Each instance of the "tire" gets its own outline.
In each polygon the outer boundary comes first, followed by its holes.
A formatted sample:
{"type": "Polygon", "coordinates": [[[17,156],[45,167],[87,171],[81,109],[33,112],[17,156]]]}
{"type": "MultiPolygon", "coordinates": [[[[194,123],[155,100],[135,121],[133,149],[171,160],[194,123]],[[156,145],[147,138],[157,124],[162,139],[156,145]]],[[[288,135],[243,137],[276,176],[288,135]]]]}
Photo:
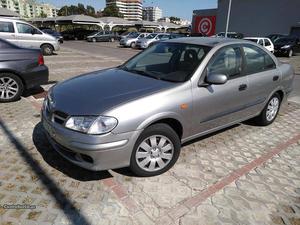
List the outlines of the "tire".
{"type": "Polygon", "coordinates": [[[263,110],[260,115],[253,119],[257,125],[263,126],[267,126],[273,123],[275,120],[277,116],[280,109],[281,104],[282,100],[279,94],[277,93],[275,93],[270,99],[263,110]],[[271,105],[276,106],[276,107],[272,109],[275,111],[272,111],[271,105]]]}
{"type": "Polygon", "coordinates": [[[132,42],[130,46],[131,48],[135,48],[136,45],[135,42],[132,42]]]}
{"type": "Polygon", "coordinates": [[[19,100],[24,90],[24,86],[20,78],[14,74],[8,73],[1,73],[0,76],[0,102],[11,102],[19,100]],[[12,92],[7,93],[7,91],[9,88],[12,92]]]}
{"type": "Polygon", "coordinates": [[[52,55],[54,50],[53,46],[49,44],[43,44],[41,47],[42,54],[48,56],[48,55],[52,55]]]}
{"type": "Polygon", "coordinates": [[[291,58],[293,55],[293,51],[294,50],[290,49],[287,55],[288,58],[291,58]]]}
{"type": "Polygon", "coordinates": [[[155,124],[145,129],[141,134],[137,140],[134,147],[131,157],[130,164],[130,168],[132,172],[138,176],[144,177],[153,176],[159,175],[169,170],[176,162],[180,154],[180,150],[181,146],[180,139],[175,131],[171,127],[166,124],[155,124]]]}
{"type": "Polygon", "coordinates": [[[110,42],[114,42],[116,40],[113,38],[114,37],[110,38],[110,42]]]}
{"type": "Polygon", "coordinates": [[[96,38],[92,38],[92,42],[95,42],[93,43],[97,42],[96,38]]]}

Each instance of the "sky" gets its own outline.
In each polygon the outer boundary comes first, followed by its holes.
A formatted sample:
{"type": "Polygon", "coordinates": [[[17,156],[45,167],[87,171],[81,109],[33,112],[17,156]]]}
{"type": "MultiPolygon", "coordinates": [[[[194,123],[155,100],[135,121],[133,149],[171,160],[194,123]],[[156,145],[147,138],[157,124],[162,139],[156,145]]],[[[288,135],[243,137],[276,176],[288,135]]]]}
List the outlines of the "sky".
{"type": "MultiPolygon", "coordinates": [[[[185,19],[192,20],[192,14],[193,10],[198,9],[217,8],[217,0],[144,0],[144,6],[156,6],[160,7],[163,11],[163,16],[169,17],[170,16],[176,16],[185,19]]],[[[97,10],[105,8],[105,0],[62,0],[64,1],[58,0],[44,0],[40,2],[50,3],[58,7],[60,7],[64,5],[68,5],[82,3],[85,5],[89,5],[93,6],[97,10]]]]}

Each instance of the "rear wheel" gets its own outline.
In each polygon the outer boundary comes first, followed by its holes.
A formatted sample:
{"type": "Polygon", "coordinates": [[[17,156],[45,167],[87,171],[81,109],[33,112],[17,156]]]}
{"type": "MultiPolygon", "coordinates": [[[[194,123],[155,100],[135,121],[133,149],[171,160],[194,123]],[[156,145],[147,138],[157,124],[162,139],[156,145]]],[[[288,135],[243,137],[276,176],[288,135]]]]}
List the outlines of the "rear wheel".
{"type": "Polygon", "coordinates": [[[289,57],[289,58],[293,56],[293,51],[294,50],[290,49],[287,56],[289,57]]]}
{"type": "Polygon", "coordinates": [[[19,77],[13,74],[9,73],[1,73],[0,76],[0,102],[10,102],[18,100],[23,92],[24,88],[23,84],[19,77]]]}
{"type": "Polygon", "coordinates": [[[44,56],[45,55],[52,55],[54,50],[52,46],[53,45],[48,44],[44,44],[41,46],[41,50],[44,56]]]}
{"type": "Polygon", "coordinates": [[[155,124],[145,129],[140,136],[137,141],[135,145],[134,149],[132,153],[130,167],[135,174],[139,176],[153,176],[161,174],[165,172],[171,168],[175,163],[179,157],[180,151],[181,146],[180,139],[176,133],[171,127],[166,124],[155,124]]]}
{"type": "Polygon", "coordinates": [[[265,107],[259,116],[255,118],[254,119],[257,125],[266,126],[272,124],[276,118],[280,109],[281,102],[282,100],[279,94],[277,93],[275,93],[270,99],[265,107]]]}

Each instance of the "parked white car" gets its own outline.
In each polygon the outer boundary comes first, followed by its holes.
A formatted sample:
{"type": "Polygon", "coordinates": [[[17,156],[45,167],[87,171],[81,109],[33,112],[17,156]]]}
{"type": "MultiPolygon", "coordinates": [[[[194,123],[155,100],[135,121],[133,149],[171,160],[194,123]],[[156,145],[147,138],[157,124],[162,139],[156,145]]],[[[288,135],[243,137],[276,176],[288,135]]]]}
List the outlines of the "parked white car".
{"type": "Polygon", "coordinates": [[[274,45],[270,39],[269,38],[259,37],[246,37],[243,39],[254,42],[264,47],[272,53],[274,53],[274,45]]]}
{"type": "Polygon", "coordinates": [[[53,51],[59,51],[60,47],[58,40],[54,37],[48,34],[44,33],[40,30],[32,25],[23,21],[19,20],[0,18],[0,38],[4,39],[17,45],[21,47],[28,48],[41,48],[43,55],[49,55],[53,54],[53,51]]]}

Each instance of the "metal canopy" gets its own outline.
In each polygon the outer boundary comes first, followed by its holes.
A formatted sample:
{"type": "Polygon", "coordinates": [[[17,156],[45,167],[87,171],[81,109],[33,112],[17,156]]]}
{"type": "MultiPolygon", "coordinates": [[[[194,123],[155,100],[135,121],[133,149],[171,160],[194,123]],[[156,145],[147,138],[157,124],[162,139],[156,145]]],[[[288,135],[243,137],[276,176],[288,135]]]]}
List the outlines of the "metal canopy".
{"type": "Polygon", "coordinates": [[[21,16],[17,13],[11,10],[9,10],[5,8],[0,8],[0,16],[3,17],[19,17],[21,16]]]}

